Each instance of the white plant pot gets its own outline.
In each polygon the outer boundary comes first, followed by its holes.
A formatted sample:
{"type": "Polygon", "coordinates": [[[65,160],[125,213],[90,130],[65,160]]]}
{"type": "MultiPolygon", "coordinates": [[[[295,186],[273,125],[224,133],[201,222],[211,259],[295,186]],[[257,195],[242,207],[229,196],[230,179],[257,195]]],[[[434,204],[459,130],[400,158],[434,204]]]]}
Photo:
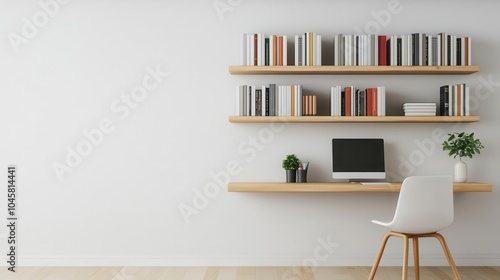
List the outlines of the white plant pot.
{"type": "Polygon", "coordinates": [[[454,181],[457,182],[466,182],[467,180],[467,165],[463,162],[461,160],[455,164],[455,168],[454,181]]]}

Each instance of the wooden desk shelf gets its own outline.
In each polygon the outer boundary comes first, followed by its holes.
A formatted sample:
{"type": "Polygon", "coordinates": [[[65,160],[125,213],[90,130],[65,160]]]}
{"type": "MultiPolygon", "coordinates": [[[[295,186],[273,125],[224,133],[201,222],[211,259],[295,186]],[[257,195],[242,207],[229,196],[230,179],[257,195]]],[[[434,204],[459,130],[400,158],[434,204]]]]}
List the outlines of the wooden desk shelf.
{"type": "MultiPolygon", "coordinates": [[[[230,182],[228,185],[228,191],[231,192],[399,192],[401,187],[401,183],[379,184],[374,184],[364,185],[357,183],[336,183],[332,182],[320,183],[294,183],[272,182],[230,182]]],[[[492,184],[471,182],[469,183],[454,183],[454,192],[492,192],[492,184]]]]}
{"type": "Polygon", "coordinates": [[[480,70],[480,66],[229,66],[229,72],[233,75],[354,75],[360,75],[364,74],[375,75],[386,75],[390,74],[395,75],[448,75],[453,74],[460,75],[476,73],[480,70]]]}
{"type": "Polygon", "coordinates": [[[229,116],[229,122],[234,123],[461,123],[480,122],[480,116],[290,116],[286,117],[272,116],[229,116]]]}

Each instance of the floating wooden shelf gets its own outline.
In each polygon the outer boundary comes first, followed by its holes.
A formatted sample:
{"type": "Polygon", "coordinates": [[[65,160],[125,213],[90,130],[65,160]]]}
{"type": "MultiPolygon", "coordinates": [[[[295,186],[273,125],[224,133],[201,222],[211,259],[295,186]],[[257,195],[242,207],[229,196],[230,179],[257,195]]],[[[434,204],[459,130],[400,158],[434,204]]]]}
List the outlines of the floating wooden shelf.
{"type": "MultiPolygon", "coordinates": [[[[231,192],[399,192],[401,187],[401,183],[379,184],[373,184],[365,185],[358,183],[336,183],[332,182],[322,183],[292,183],[270,182],[230,182],[228,185],[228,191],[231,192]]],[[[492,184],[471,182],[469,183],[454,183],[454,192],[492,192],[492,184]]]]}
{"type": "Polygon", "coordinates": [[[284,75],[303,75],[312,74],[317,75],[321,74],[328,75],[358,74],[383,75],[389,74],[396,75],[437,75],[442,74],[446,75],[455,74],[459,75],[476,73],[480,70],[480,66],[229,66],[229,72],[234,75],[275,75],[279,74],[284,75]]]}
{"type": "Polygon", "coordinates": [[[480,116],[334,116],[298,116],[288,117],[266,116],[229,116],[229,122],[236,123],[459,123],[480,122],[480,116]]]}

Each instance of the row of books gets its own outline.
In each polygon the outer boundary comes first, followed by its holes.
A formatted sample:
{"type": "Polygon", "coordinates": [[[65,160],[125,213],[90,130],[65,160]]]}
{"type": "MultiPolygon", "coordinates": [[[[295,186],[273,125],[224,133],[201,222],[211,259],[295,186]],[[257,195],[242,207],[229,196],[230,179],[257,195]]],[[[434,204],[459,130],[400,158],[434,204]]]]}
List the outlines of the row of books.
{"type": "MultiPolygon", "coordinates": [[[[387,65],[396,66],[472,66],[472,39],[468,37],[462,37],[446,33],[440,33],[436,35],[431,35],[424,33],[414,33],[406,35],[351,35],[337,34],[333,36],[333,66],[373,66],[378,65],[383,66],[387,65]]],[[[241,65],[272,66],[287,65],[287,35],[275,35],[267,36],[261,32],[254,34],[241,34],[241,65]]],[[[296,66],[322,66],[322,36],[313,32],[308,32],[300,35],[295,35],[294,61],[296,66]]]]}
{"type": "Polygon", "coordinates": [[[273,35],[267,36],[262,33],[258,33],[254,34],[241,34],[241,49],[240,64],[247,66],[287,66],[287,36],[283,35],[273,35]]]}
{"type": "Polygon", "coordinates": [[[445,85],[440,87],[440,116],[470,116],[470,98],[469,87],[464,84],[456,84],[454,85],[445,85]]]}
{"type": "Polygon", "coordinates": [[[260,86],[243,85],[237,86],[237,116],[313,116],[317,115],[317,97],[314,95],[307,95],[303,94],[303,87],[300,85],[283,85],[269,84],[268,86],[264,85],[260,86]]]}
{"type": "Polygon", "coordinates": [[[353,86],[348,86],[343,88],[340,86],[332,86],[330,94],[330,116],[386,116],[386,110],[385,108],[386,100],[385,86],[382,86],[364,89],[358,89],[353,86]]]}
{"type": "Polygon", "coordinates": [[[317,34],[313,32],[309,32],[301,35],[295,35],[295,66],[322,66],[322,55],[321,51],[322,47],[322,36],[317,34]]]}
{"type": "Polygon", "coordinates": [[[402,104],[402,109],[404,113],[405,116],[436,116],[436,112],[437,106],[435,102],[407,102],[402,104]]]}

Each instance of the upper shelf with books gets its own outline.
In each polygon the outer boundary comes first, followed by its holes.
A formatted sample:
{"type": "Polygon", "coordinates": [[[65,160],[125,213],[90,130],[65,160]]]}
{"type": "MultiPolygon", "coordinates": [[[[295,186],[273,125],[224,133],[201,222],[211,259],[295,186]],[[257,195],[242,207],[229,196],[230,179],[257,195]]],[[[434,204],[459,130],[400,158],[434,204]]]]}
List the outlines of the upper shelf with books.
{"type": "Polygon", "coordinates": [[[459,75],[472,74],[480,71],[480,66],[229,66],[229,72],[233,75],[316,75],[320,74],[327,75],[406,75],[459,75]]]}

